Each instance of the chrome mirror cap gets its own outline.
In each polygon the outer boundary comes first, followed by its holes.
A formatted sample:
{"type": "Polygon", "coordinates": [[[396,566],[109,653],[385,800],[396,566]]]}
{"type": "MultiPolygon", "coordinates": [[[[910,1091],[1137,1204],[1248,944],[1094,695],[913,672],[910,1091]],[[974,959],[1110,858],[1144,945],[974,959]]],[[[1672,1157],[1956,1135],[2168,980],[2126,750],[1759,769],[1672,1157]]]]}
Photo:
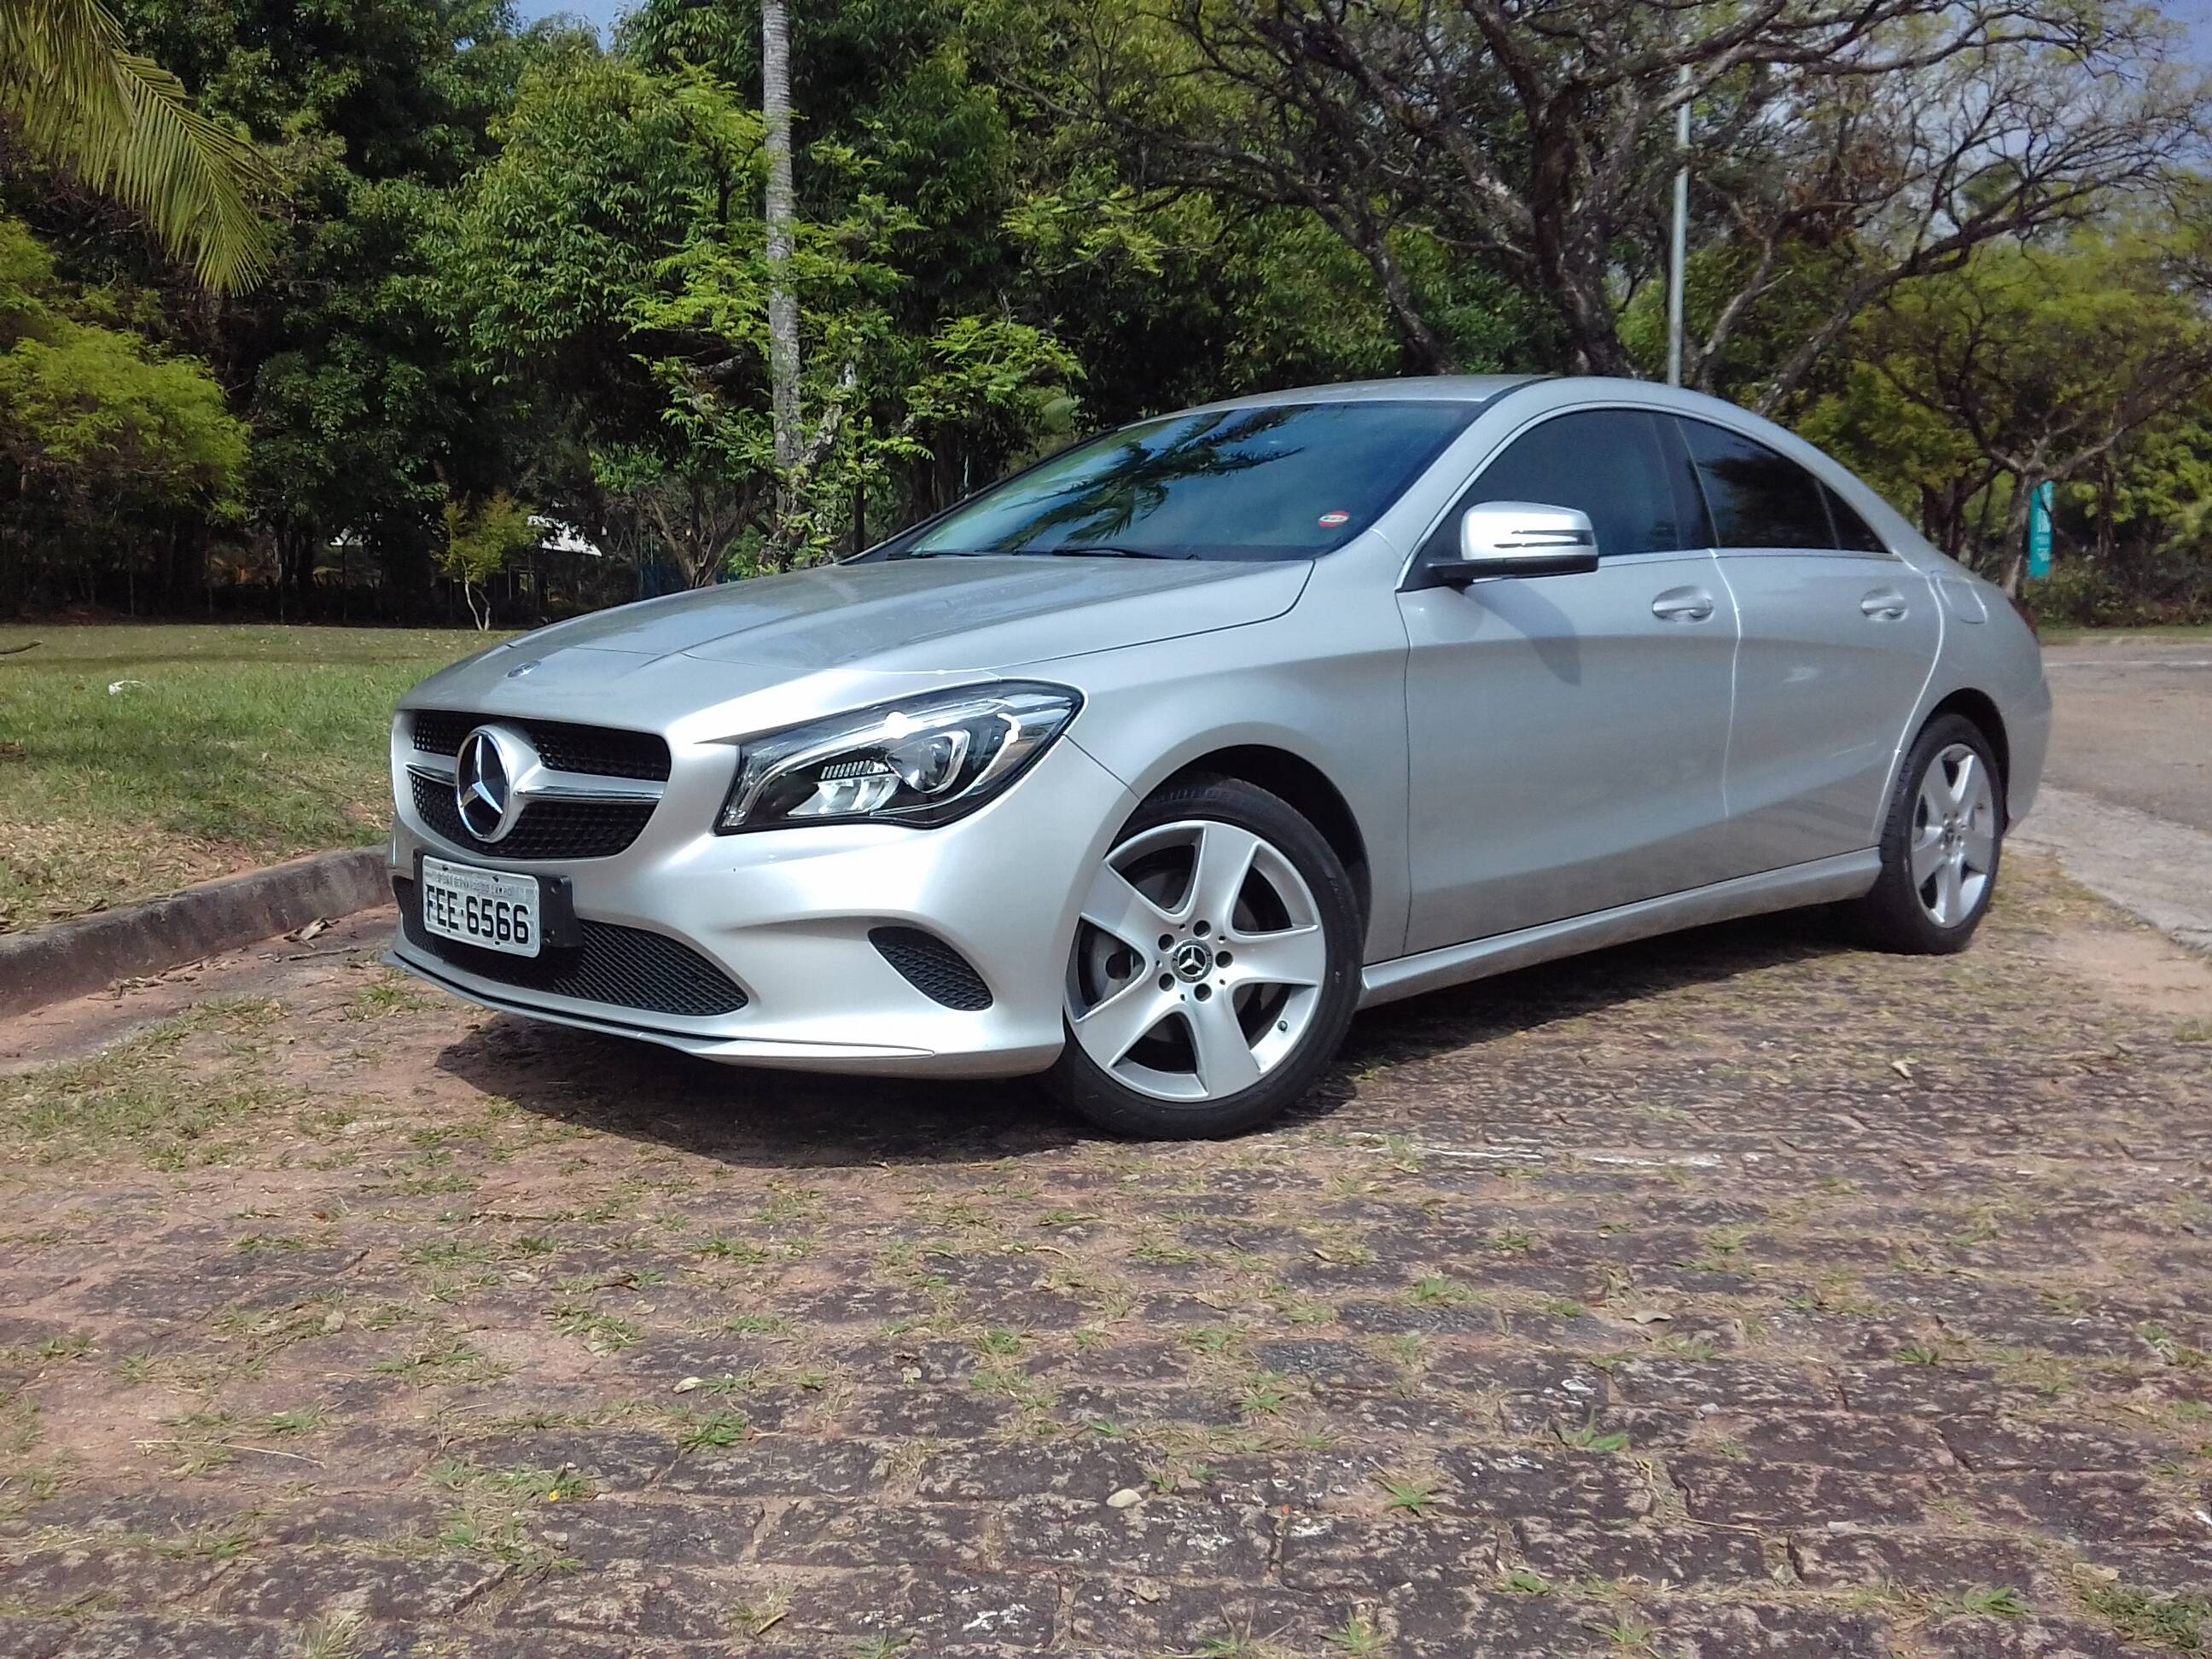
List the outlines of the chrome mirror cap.
{"type": "Polygon", "coordinates": [[[1440,579],[1455,583],[1493,578],[1571,574],[1595,569],[1598,552],[1594,528],[1587,514],[1577,509],[1525,501],[1489,501],[1468,508],[1461,520],[1457,562],[1441,564],[1436,573],[1440,579]]]}

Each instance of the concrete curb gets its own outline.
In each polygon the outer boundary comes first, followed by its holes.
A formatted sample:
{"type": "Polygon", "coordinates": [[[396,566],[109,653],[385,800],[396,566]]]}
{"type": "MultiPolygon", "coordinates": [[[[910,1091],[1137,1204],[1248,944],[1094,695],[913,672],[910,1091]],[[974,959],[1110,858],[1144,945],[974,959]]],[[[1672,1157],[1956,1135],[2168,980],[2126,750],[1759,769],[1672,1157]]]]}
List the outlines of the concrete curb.
{"type": "Polygon", "coordinates": [[[293,931],[316,920],[339,917],[389,900],[385,848],[374,847],[319,854],[190,888],[174,895],[21,933],[0,934],[0,1018],[103,988],[118,979],[150,975],[228,950],[293,931]]]}

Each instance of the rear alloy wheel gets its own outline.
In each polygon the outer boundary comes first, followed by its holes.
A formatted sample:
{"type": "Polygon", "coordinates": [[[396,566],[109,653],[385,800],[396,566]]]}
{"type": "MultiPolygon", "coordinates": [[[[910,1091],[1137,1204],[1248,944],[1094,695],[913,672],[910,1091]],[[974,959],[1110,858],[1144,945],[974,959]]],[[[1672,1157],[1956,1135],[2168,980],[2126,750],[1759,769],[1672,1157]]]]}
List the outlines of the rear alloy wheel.
{"type": "Polygon", "coordinates": [[[1313,826],[1280,799],[1237,780],[1204,779],[1166,789],[1140,807],[1091,878],[1066,969],[1067,1046],[1054,1074],[1061,1092],[1088,1119],[1115,1132],[1163,1139],[1230,1134],[1269,1119],[1307,1091],[1340,1042],[1358,993],[1358,915],[1342,864],[1313,826]]]}
{"type": "Polygon", "coordinates": [[[1892,949],[1915,953],[1948,953],[1966,945],[1992,898],[2006,825],[2002,779],[1987,739],[1973,722],[1956,714],[1942,716],[1925,727],[1906,759],[1883,831],[1881,876],[1861,904],[1861,914],[1875,941],[1892,949]]]}

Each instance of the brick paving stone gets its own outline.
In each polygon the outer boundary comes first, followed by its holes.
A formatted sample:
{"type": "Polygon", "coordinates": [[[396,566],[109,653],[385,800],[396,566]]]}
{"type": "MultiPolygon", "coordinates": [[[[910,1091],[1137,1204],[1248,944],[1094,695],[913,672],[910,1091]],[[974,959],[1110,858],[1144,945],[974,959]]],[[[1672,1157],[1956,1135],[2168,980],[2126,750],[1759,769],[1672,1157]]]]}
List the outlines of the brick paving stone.
{"type": "Polygon", "coordinates": [[[316,1618],[354,1616],[381,1622],[399,1620],[436,1621],[450,1619],[502,1576],[502,1565],[465,1558],[392,1558],[328,1551],[293,1551],[259,1556],[224,1576],[215,1599],[216,1610],[229,1616],[301,1624],[316,1618]]]}
{"type": "Polygon", "coordinates": [[[1513,1523],[1519,1553],[1538,1573],[1551,1578],[1635,1579],[1659,1584],[1744,1583],[1758,1581],[1766,1571],[1760,1537],[1747,1530],[1638,1525],[1563,1524],[1533,1516],[1513,1523]]]}
{"type": "Polygon", "coordinates": [[[836,1501],[803,1501],[787,1506],[763,1528],[754,1555],[760,1561],[803,1566],[841,1568],[921,1565],[951,1562],[974,1563],[981,1555],[988,1510],[979,1506],[900,1504],[862,1508],[836,1501]]]}
{"type": "Polygon", "coordinates": [[[532,1534],[550,1553],[579,1560],[588,1567],[617,1561],[668,1563],[700,1566],[733,1565],[746,1557],[763,1513],[761,1504],[739,1501],[696,1503],[607,1498],[548,1508],[536,1516],[532,1534]]]}
{"type": "Polygon", "coordinates": [[[162,1605],[191,1599],[220,1574],[218,1564],[106,1548],[68,1547],[30,1551],[9,1560],[0,1571],[0,1584],[9,1602],[35,1611],[107,1610],[162,1605]]]}
{"type": "Polygon", "coordinates": [[[1006,1557],[1012,1561],[1164,1578],[1191,1577],[1235,1583],[1249,1583],[1263,1573],[1273,1552],[1273,1527],[1265,1510],[1240,1511],[1187,1499],[1152,1499],[1117,1509],[1104,1502],[1040,1497],[1018,1499],[1005,1507],[1001,1516],[1006,1557]]]}
{"type": "Polygon", "coordinates": [[[1952,1537],[1919,1533],[1887,1534],[1846,1529],[1798,1533],[1790,1539],[1790,1553],[1794,1571],[1806,1583],[1822,1588],[1887,1586],[1939,1592],[1961,1585],[2016,1588],[2040,1602],[2055,1603],[2060,1597],[2059,1583],[2044,1553],[2017,1540],[2000,1537],[1952,1537]]]}
{"type": "Polygon", "coordinates": [[[658,1485],[667,1492],[721,1498],[747,1497],[852,1497],[880,1486],[888,1453],[884,1445],[865,1440],[777,1437],[750,1439],[731,1447],[689,1451],[678,1457],[658,1485]]]}
{"type": "Polygon", "coordinates": [[[2085,1571],[2151,1596],[2212,1585],[2203,1421],[2211,1405],[2212,1048],[2128,988],[2158,945],[2021,865],[1972,953],[1925,960],[1859,954],[1804,918],[1705,930],[1364,1015],[1324,1089],[1280,1126],[1230,1142],[1146,1147],[1079,1133],[1023,1085],[911,1085],[748,1074],[465,1009],[343,959],[286,966],[280,1012],[220,1001],[118,1067],[129,1087],[283,1102],[199,1137],[189,1165],[158,1169],[98,1113],[108,1064],[1,1079],[0,1656],[287,1656],[316,1639],[351,1659],[848,1659],[874,1646],[929,1659],[1154,1659],[1238,1643],[1315,1659],[1380,1638],[1390,1659],[1881,1655],[1894,1659],[2145,1659],[2080,1592],[2085,1571]],[[2024,1613],[1966,1611],[2009,1589],[2024,1613]]]}
{"type": "Polygon", "coordinates": [[[1283,1530],[1279,1570],[1284,1583],[1299,1590],[1382,1590],[1419,1581],[1458,1584],[1485,1580],[1494,1575],[1498,1554],[1498,1532],[1489,1524],[1445,1518],[1422,1520],[1402,1517],[1379,1520],[1349,1515],[1309,1515],[1291,1516],[1283,1530]]]}

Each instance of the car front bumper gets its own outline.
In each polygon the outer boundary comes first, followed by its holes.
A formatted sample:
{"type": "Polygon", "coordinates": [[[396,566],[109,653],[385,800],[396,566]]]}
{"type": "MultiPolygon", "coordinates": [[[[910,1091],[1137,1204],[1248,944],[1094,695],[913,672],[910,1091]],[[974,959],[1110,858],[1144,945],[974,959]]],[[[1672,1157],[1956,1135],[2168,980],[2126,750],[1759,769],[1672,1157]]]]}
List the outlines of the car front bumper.
{"type": "Polygon", "coordinates": [[[495,978],[456,961],[404,926],[386,960],[483,1006],[592,1030],[641,1038],[714,1060],[810,1070],[908,1075],[1018,1076],[1049,1066],[1062,1048],[1065,969],[1090,872],[1135,803],[1122,783],[1066,738],[1015,785],[971,817],[932,830],[861,823],[717,836],[710,827],[720,798],[707,764],[678,765],[698,786],[671,788],[636,842],[614,857],[527,863],[492,859],[441,841],[404,799],[389,846],[390,872],[404,907],[420,852],[456,862],[568,880],[577,919],[666,936],[696,953],[743,991],[744,1006],[703,1018],[562,995],[495,978]],[[956,1009],[933,999],[898,969],[869,935],[881,927],[919,928],[959,953],[988,988],[988,1006],[956,1009]]]}

